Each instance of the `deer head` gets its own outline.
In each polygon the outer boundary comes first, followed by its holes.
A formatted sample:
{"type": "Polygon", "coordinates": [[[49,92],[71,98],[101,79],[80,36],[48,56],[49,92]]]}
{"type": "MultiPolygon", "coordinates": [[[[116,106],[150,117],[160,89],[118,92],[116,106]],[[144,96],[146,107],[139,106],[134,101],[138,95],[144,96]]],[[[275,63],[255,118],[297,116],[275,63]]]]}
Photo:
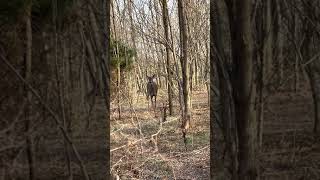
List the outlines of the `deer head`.
{"type": "Polygon", "coordinates": [[[156,77],[154,73],[152,76],[150,76],[146,75],[148,82],[149,83],[156,83],[156,78],[155,80],[156,77]]]}

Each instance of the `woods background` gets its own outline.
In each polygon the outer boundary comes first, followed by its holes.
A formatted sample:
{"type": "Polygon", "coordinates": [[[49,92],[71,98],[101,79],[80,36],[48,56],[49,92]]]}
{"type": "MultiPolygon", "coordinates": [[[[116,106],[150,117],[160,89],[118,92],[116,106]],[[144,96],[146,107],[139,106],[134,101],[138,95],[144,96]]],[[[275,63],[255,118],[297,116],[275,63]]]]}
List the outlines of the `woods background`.
{"type": "Polygon", "coordinates": [[[217,179],[319,179],[319,157],[320,79],[319,42],[320,2],[316,0],[264,0],[245,0],[241,1],[227,0],[176,0],[113,0],[77,0],[0,0],[0,7],[0,163],[0,178],[5,179],[101,179],[111,176],[122,179],[148,179],[153,178],[192,179],[217,179]],[[154,74],[159,87],[158,94],[158,106],[151,109],[147,108],[147,77],[154,74]],[[211,156],[209,165],[209,149],[211,156]]]}

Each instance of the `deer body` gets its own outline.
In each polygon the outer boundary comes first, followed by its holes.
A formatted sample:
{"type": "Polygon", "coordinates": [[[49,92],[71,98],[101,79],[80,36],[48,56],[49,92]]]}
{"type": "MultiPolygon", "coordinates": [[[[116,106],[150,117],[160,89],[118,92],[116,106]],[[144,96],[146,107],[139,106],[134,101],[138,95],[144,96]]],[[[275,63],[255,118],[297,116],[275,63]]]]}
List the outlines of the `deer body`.
{"type": "Polygon", "coordinates": [[[149,108],[149,97],[151,101],[151,105],[155,107],[153,108],[156,108],[156,100],[158,88],[158,86],[156,82],[155,75],[151,76],[152,77],[147,76],[148,81],[147,84],[147,92],[148,106],[149,108]],[[154,98],[154,104],[153,101],[153,96],[154,98]]]}

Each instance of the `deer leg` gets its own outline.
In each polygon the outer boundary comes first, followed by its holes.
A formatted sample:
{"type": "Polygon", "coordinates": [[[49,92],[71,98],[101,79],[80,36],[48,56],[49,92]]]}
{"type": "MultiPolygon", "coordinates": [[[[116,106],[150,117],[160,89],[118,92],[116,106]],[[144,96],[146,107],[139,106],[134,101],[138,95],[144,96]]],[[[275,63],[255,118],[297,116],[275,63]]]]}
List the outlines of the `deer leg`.
{"type": "Polygon", "coordinates": [[[155,98],[153,104],[154,102],[153,108],[155,116],[156,118],[156,96],[153,97],[155,98]]]}
{"type": "Polygon", "coordinates": [[[152,95],[151,98],[151,108],[153,108],[153,99],[152,101],[153,97],[152,95]]]}

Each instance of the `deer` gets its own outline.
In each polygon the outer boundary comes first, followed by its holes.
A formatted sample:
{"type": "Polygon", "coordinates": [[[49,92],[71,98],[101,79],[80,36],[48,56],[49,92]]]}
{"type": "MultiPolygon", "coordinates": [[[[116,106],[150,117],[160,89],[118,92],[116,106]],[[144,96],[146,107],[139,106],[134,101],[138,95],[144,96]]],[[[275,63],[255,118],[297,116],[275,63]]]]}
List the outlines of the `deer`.
{"type": "Polygon", "coordinates": [[[154,112],[156,108],[156,101],[158,89],[158,86],[156,82],[155,75],[152,75],[151,77],[147,75],[147,81],[148,79],[147,86],[147,93],[148,107],[149,109],[149,97],[151,102],[152,107],[154,107],[154,112]],[[154,103],[153,100],[153,96],[154,98],[154,103]]]}

